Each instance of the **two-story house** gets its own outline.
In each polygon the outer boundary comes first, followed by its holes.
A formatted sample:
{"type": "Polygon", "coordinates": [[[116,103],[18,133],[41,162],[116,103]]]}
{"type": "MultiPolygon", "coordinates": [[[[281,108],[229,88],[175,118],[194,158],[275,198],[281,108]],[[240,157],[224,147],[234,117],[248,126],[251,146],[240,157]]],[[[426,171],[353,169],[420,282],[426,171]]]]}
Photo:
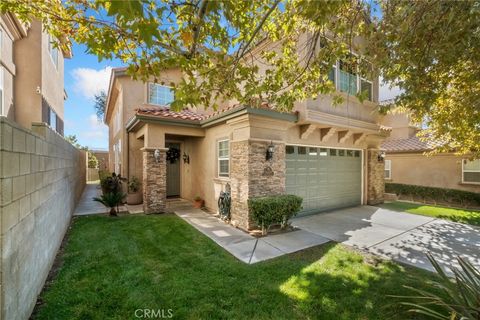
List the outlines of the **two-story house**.
{"type": "Polygon", "coordinates": [[[378,123],[377,103],[378,99],[378,78],[365,79],[353,68],[339,61],[333,67],[329,77],[345,100],[341,105],[333,105],[331,95],[320,96],[316,99],[297,103],[292,113],[279,113],[267,103],[258,108],[226,102],[216,112],[209,108],[185,109],[178,112],[169,109],[175,95],[166,84],[181,80],[181,72],[175,69],[165,70],[157,83],[136,81],[126,74],[124,68],[113,69],[108,92],[105,120],[109,127],[110,157],[110,169],[128,178],[134,176],[142,180],[144,207],[145,213],[164,212],[167,197],[191,199],[198,196],[205,200],[205,207],[216,212],[219,192],[229,187],[231,191],[231,217],[241,228],[248,229],[253,226],[246,201],[252,197],[282,194],[295,194],[303,197],[303,211],[299,214],[308,214],[345,207],[382,202],[384,189],[384,167],[379,147],[389,132],[378,123]],[[360,89],[367,91],[368,99],[362,102],[354,96],[360,89]]]}
{"type": "Polygon", "coordinates": [[[64,125],[64,102],[66,95],[64,88],[64,58],[71,58],[71,52],[62,52],[53,45],[54,39],[42,30],[42,24],[34,19],[29,25],[22,24],[13,14],[7,13],[0,15],[0,115],[16,122],[26,128],[30,128],[33,122],[43,122],[48,124],[59,133],[63,135],[64,125]]]}
{"type": "Polygon", "coordinates": [[[390,137],[383,143],[382,148],[386,151],[385,164],[385,179],[387,183],[395,183],[433,187],[448,189],[455,189],[473,192],[480,192],[480,159],[471,160],[468,155],[464,156],[455,155],[454,151],[445,153],[441,153],[429,156],[427,154],[437,146],[441,145],[441,141],[419,138],[417,134],[421,129],[421,126],[412,122],[407,114],[403,113],[394,113],[384,116],[382,123],[392,128],[390,137]]]}

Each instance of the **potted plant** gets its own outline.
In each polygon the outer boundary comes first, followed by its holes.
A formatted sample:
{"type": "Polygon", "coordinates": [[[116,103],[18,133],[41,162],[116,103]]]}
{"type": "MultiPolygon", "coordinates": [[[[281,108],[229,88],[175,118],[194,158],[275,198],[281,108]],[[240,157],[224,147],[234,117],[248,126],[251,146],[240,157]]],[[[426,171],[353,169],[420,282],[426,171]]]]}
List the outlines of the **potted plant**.
{"type": "Polygon", "coordinates": [[[199,196],[195,196],[197,197],[194,197],[194,207],[197,208],[202,208],[204,204],[204,200],[199,196]]]}
{"type": "Polygon", "coordinates": [[[139,192],[140,188],[140,183],[139,179],[134,176],[133,176],[129,179],[128,183],[128,187],[127,204],[132,205],[134,205],[141,204],[143,199],[142,198],[142,194],[139,192]]]}

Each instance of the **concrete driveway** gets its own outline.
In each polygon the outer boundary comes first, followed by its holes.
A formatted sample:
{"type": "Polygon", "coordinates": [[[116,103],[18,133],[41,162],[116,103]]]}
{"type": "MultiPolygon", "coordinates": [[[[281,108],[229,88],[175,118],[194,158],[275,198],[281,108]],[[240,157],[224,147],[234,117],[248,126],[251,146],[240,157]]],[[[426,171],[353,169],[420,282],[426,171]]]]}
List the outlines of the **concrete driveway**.
{"type": "Polygon", "coordinates": [[[448,272],[451,266],[458,266],[456,256],[464,257],[480,268],[480,228],[458,223],[411,214],[393,211],[371,206],[361,206],[298,218],[294,219],[292,224],[302,229],[323,237],[355,247],[381,256],[429,270],[434,270],[424,254],[429,251],[448,272]]]}

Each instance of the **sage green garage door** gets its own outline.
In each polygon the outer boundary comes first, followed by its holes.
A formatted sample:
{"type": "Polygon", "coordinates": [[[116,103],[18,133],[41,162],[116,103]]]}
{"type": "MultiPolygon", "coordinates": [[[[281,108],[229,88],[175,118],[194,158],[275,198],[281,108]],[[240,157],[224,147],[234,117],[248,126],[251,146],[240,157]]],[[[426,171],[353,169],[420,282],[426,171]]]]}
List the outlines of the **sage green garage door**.
{"type": "Polygon", "coordinates": [[[286,190],[288,194],[294,194],[303,197],[303,211],[298,214],[303,215],[334,209],[359,205],[361,204],[361,186],[362,180],[361,176],[362,156],[361,151],[357,150],[351,150],[328,148],[297,146],[286,146],[286,190]]]}

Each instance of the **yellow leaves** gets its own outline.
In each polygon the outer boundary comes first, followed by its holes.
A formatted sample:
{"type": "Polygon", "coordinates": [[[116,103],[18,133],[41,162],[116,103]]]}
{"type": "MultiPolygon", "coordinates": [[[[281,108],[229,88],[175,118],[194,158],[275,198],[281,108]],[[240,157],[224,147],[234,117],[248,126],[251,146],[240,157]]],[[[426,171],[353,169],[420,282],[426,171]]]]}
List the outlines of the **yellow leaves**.
{"type": "Polygon", "coordinates": [[[180,35],[181,38],[185,46],[190,46],[193,42],[193,33],[189,31],[182,31],[180,35]]]}

